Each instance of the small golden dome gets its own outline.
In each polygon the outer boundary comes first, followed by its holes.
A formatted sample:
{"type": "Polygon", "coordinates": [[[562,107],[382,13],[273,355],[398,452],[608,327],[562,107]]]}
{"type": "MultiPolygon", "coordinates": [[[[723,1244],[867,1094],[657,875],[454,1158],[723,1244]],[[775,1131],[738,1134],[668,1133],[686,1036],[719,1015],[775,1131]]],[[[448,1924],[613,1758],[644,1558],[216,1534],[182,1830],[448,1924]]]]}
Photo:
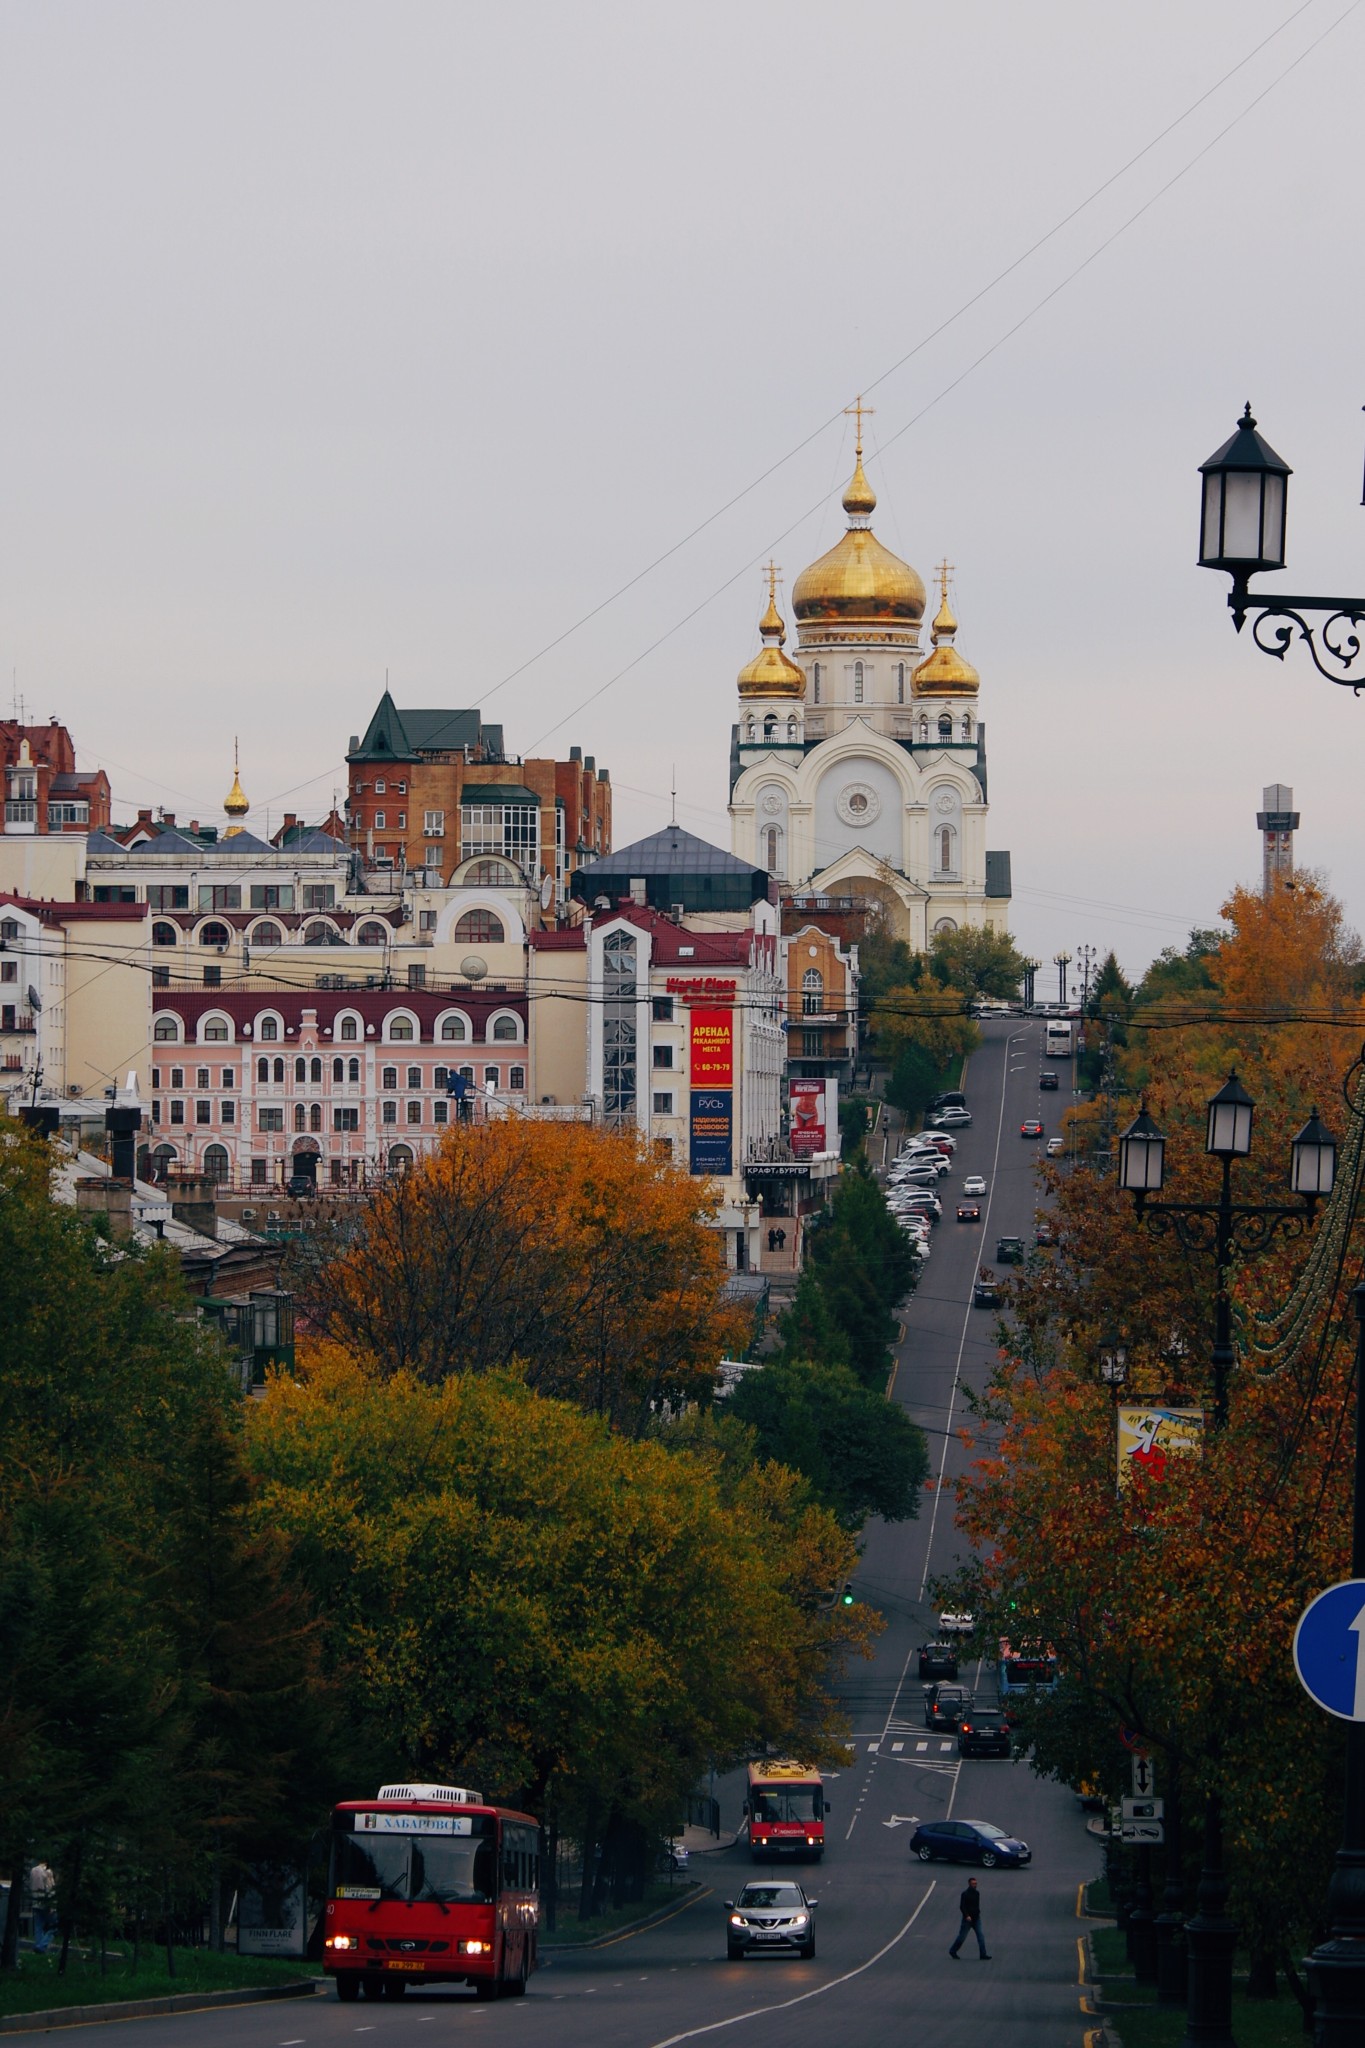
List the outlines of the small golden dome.
{"type": "Polygon", "coordinates": [[[841,500],[849,519],[849,529],[836,545],[798,576],[792,595],[794,613],[799,621],[920,624],[927,594],[918,573],[880,544],[867,523],[878,501],[863,469],[861,431],[863,408],[859,400],[854,472],[841,500]]]}
{"type": "Polygon", "coordinates": [[[785,624],[776,606],[775,591],[778,571],[772,562],[768,565],[769,587],[769,603],[759,627],[764,644],[758,655],[741,670],[737,679],[740,695],[748,697],[802,698],[805,688],[805,673],[782,652],[785,636],[785,624]]]}
{"type": "Polygon", "coordinates": [[[913,694],[917,696],[963,696],[978,694],[980,681],[979,674],[960,654],[953,643],[958,627],[958,622],[948,602],[947,589],[949,566],[945,561],[939,568],[941,603],[932,628],[933,651],[915,670],[912,679],[913,694]]]}
{"type": "Polygon", "coordinates": [[[238,821],[248,814],[250,807],[249,801],[242,789],[240,782],[237,745],[234,741],[234,780],[223,806],[226,815],[234,821],[225,831],[224,837],[237,836],[243,829],[238,821]]]}

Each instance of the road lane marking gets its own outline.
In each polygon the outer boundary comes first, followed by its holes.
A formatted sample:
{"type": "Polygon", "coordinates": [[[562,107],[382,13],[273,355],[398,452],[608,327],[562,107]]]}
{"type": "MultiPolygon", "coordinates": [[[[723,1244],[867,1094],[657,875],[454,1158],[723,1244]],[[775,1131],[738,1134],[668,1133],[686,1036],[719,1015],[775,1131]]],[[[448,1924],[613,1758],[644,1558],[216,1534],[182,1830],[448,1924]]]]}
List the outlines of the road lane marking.
{"type": "Polygon", "coordinates": [[[892,1743],[892,1749],[893,1753],[899,1753],[904,1749],[904,1745],[903,1741],[897,1741],[892,1743]]]}
{"type": "Polygon", "coordinates": [[[915,1744],[916,1753],[927,1753],[928,1745],[927,1741],[920,1741],[915,1744]]]}
{"type": "Polygon", "coordinates": [[[940,1753],[946,1753],[951,1751],[953,1746],[951,1742],[947,1741],[942,1741],[939,1745],[940,1753]]]}
{"type": "Polygon", "coordinates": [[[936,1880],[931,1880],[924,1895],[907,1920],[895,1935],[863,1963],[815,1988],[791,1998],[680,2032],[650,2044],[650,2048],[677,2048],[677,2044],[736,2025],[748,2020],[791,2008],[815,1998],[863,1974],[897,1946],[914,1925],[936,1887],[936,1880]]]}

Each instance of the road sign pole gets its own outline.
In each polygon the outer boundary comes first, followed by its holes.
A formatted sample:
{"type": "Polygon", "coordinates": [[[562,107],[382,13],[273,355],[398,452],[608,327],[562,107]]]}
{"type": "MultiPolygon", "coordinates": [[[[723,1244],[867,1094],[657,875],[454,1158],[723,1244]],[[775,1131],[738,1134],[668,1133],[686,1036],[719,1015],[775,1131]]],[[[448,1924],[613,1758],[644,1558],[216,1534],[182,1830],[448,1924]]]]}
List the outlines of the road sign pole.
{"type": "MultiPolygon", "coordinates": [[[[1353,1720],[1347,1728],[1346,1795],[1342,1845],[1337,1853],[1328,1895],[1329,1938],[1307,1959],[1306,1970],[1315,2001],[1317,2048],[1354,2048],[1365,2036],[1365,1722],[1353,1720]]],[[[1365,1286],[1353,1290],[1357,1322],[1355,1448],[1351,1577],[1365,1580],[1365,1286]]],[[[1365,1637],[1358,1637],[1357,1668],[1365,1657],[1365,1637]]]]}

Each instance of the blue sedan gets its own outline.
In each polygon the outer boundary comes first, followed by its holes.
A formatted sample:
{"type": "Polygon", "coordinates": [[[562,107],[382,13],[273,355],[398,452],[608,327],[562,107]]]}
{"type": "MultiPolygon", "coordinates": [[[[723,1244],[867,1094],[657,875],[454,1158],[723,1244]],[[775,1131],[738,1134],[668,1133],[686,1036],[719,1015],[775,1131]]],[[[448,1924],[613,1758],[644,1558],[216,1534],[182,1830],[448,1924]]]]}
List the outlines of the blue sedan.
{"type": "Polygon", "coordinates": [[[975,1863],[987,1869],[999,1866],[1021,1867],[1031,1862],[1031,1852],[1027,1844],[988,1822],[947,1820],[918,1824],[910,1842],[911,1852],[925,1863],[939,1858],[950,1861],[975,1863]]]}

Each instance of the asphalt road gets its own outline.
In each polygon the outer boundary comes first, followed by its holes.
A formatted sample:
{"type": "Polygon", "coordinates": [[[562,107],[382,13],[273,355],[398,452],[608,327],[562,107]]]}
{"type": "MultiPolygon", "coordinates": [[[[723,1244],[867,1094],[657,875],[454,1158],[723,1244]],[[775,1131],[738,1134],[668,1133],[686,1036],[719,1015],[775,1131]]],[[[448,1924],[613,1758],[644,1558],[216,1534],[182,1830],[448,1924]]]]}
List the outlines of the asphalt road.
{"type": "MultiPolygon", "coordinates": [[[[856,1589],[888,1618],[874,1661],[852,1672],[844,1689],[855,1733],[849,1768],[829,1776],[826,1860],[795,1871],[820,1900],[814,1961],[770,1957],[725,1961],[723,1903],[753,1870],[745,1845],[693,1860],[705,1890],[668,1920],[585,1955],[551,1955],[523,2000],[486,2007],[462,1992],[411,1993],[396,2003],[341,2005],[329,1994],[298,2002],[227,2008],[119,2024],[117,2048],[307,2048],[374,2035],[377,2048],[474,2036],[561,2048],[670,2048],[685,2041],[723,2039],[739,2048],[874,2048],[906,2038],[945,2048],[977,2048],[992,2038],[1019,2048],[1080,2048],[1090,2028],[1078,1979],[1078,1888],[1098,1864],[1074,1797],[1034,1778],[1024,1763],[957,1759],[955,1745],[925,1730],[913,1652],[934,1626],[927,1580],[950,1566],[958,1550],[950,1499],[932,1494],[916,1523],[870,1527],[856,1589]],[[912,1864],[907,1849],[912,1817],[992,1820],[1031,1843],[1031,1868],[978,1872],[990,1962],[980,1962],[970,1941],[957,1962],[948,1959],[965,1872],[956,1866],[912,1864]]],[[[977,1265],[992,1262],[996,1235],[1031,1233],[1039,1143],[1020,1140],[1020,1120],[1037,1113],[1054,1132],[1068,1094],[1038,1096],[1041,1024],[1013,1018],[987,1024],[985,1048],[972,1059],[967,1090],[975,1124],[961,1135],[924,1281],[907,1310],[892,1392],[929,1432],[936,1478],[960,1469],[964,1389],[982,1385],[992,1358],[993,1313],[969,1306],[977,1265]],[[982,1172],[990,1185],[979,1225],[959,1225],[952,1214],[963,1176],[982,1172]]],[[[726,1829],[740,1825],[738,1776],[719,1785],[726,1829]]],[[[990,1668],[963,1671],[993,1698],[990,1668]]]]}

